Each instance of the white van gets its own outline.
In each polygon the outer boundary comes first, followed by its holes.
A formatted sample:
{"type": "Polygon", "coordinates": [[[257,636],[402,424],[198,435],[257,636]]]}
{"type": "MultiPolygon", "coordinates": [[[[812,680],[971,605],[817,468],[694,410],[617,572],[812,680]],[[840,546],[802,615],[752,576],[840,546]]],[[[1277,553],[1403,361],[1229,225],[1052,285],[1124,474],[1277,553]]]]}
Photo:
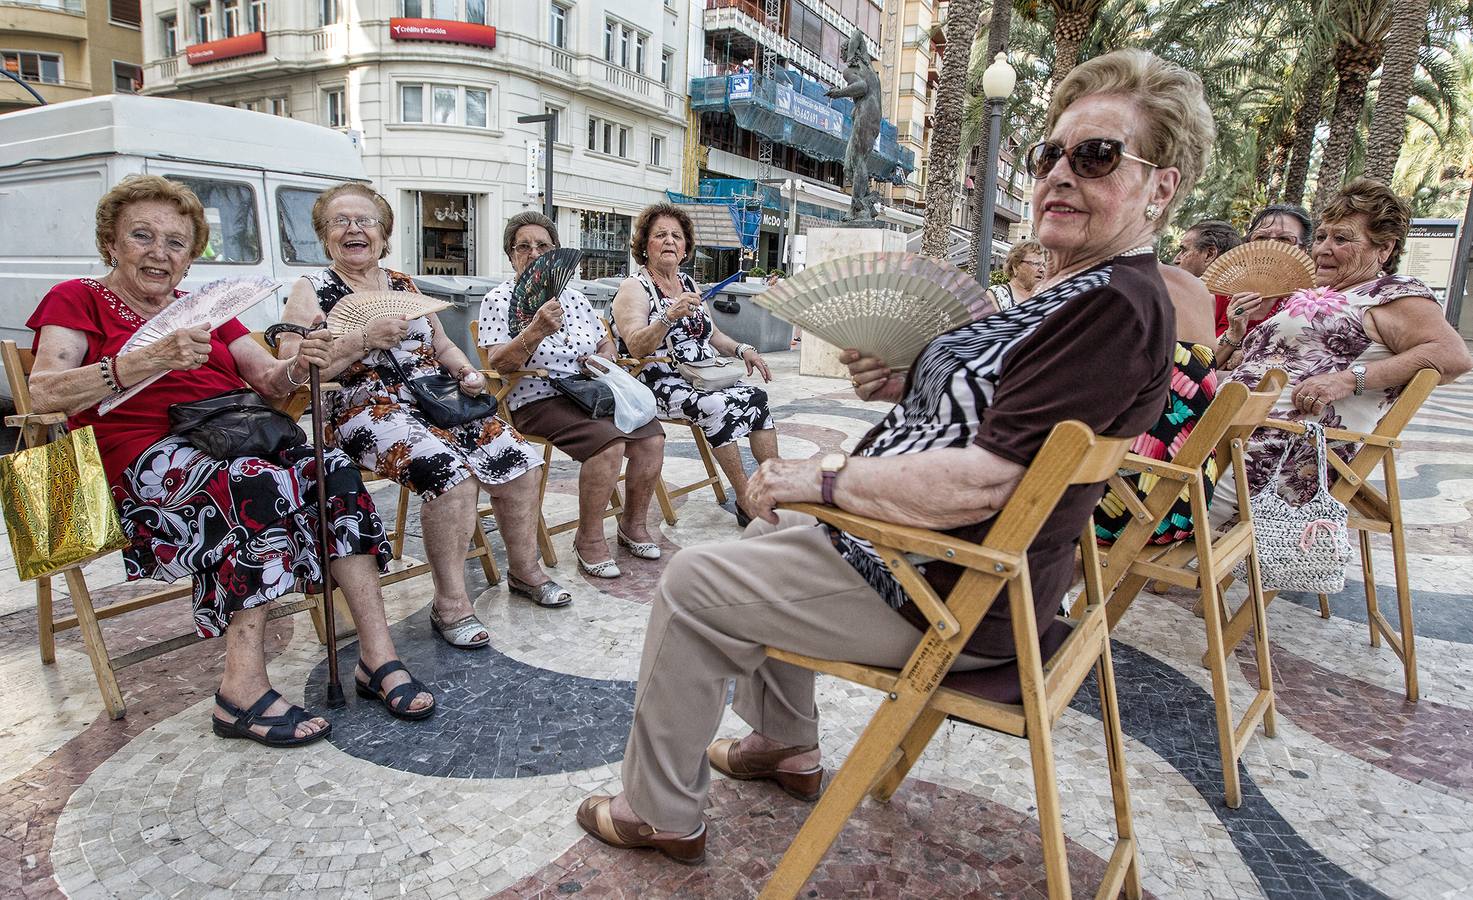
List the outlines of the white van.
{"type": "MultiPolygon", "coordinates": [[[[128,95],[110,95],[0,115],[0,335],[29,347],[32,337],[25,323],[46,291],[60,281],[106,273],[95,243],[95,208],[101,196],[127,174],[160,174],[189,186],[202,200],[211,231],[209,244],[180,287],[185,290],[222,277],[270,276],[288,282],[275,299],[264,301],[242,317],[248,327],[259,330],[279,320],[286,294],[295,279],[328,263],[311,225],[310,208],[321,190],[344,180],[368,180],[359,150],[347,135],[305,122],[205,103],[128,95]]],[[[0,392],[9,397],[6,382],[0,378],[0,392]]]]}

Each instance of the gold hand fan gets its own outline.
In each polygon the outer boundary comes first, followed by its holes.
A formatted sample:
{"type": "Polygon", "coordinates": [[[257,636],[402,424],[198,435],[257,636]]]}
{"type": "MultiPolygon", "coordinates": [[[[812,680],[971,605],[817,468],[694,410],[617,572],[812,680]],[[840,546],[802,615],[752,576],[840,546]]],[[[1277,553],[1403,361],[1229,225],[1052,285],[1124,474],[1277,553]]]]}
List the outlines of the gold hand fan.
{"type": "Polygon", "coordinates": [[[907,253],[881,252],[850,255],[815,265],[756,296],[754,302],[839,348],[852,348],[881,359],[894,370],[906,370],[928,342],[937,336],[974,320],[985,302],[983,286],[956,268],[923,256],[907,253]]]}
{"type": "Polygon", "coordinates": [[[1286,296],[1298,290],[1314,286],[1315,264],[1309,255],[1297,247],[1277,241],[1256,241],[1243,244],[1221,255],[1208,266],[1201,277],[1207,288],[1216,294],[1229,296],[1244,292],[1255,292],[1268,299],[1286,296]]]}
{"type": "Polygon", "coordinates": [[[387,316],[403,316],[407,319],[413,319],[448,309],[450,304],[445,301],[414,292],[404,291],[369,291],[350,294],[342,298],[333,306],[326,319],[327,328],[336,336],[368,326],[374,319],[387,316]]]}

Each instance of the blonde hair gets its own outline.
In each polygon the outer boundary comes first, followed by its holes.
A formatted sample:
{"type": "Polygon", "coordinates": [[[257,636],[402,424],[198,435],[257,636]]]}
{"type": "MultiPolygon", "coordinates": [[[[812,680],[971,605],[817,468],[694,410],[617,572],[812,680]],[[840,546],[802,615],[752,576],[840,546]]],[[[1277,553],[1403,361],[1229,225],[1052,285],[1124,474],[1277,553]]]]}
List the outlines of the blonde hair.
{"type": "Polygon", "coordinates": [[[321,194],[314,203],[311,212],[312,225],[318,238],[326,249],[328,225],[326,211],[331,202],[340,196],[349,195],[360,196],[370,200],[375,206],[378,214],[380,231],[385,243],[380,258],[386,257],[390,251],[389,238],[393,232],[394,214],[387,200],[369,186],[358,182],[345,182],[328,189],[321,194]]]}
{"type": "Polygon", "coordinates": [[[170,202],[180,214],[190,219],[194,229],[190,258],[195,260],[203,251],[209,239],[209,228],[202,204],[194,192],[184,185],[159,176],[135,174],[124,178],[101,198],[96,209],[96,245],[103,262],[112,266],[112,256],[107,245],[115,241],[118,217],[126,207],[139,202],[170,202]]]}
{"type": "Polygon", "coordinates": [[[1366,238],[1374,245],[1391,245],[1392,250],[1383,267],[1387,273],[1396,273],[1401,257],[1412,214],[1410,205],[1383,183],[1369,178],[1358,178],[1345,185],[1329,199],[1319,215],[1321,224],[1337,222],[1359,213],[1367,217],[1366,238]]]}
{"type": "Polygon", "coordinates": [[[1029,253],[1045,254],[1045,250],[1039,241],[1031,239],[1021,241],[1014,246],[1007,256],[1003,268],[1004,274],[1011,279],[1017,267],[1029,253]]]}
{"type": "Polygon", "coordinates": [[[1121,96],[1132,102],[1142,114],[1145,123],[1139,147],[1126,148],[1163,168],[1177,168],[1181,177],[1171,201],[1154,223],[1158,232],[1167,226],[1174,212],[1192,190],[1208,162],[1217,133],[1199,76],[1147,51],[1133,48],[1118,50],[1093,58],[1075,67],[1057,88],[1049,108],[1044,132],[1051,133],[1059,118],[1073,104],[1084,97],[1104,94],[1121,96]]]}

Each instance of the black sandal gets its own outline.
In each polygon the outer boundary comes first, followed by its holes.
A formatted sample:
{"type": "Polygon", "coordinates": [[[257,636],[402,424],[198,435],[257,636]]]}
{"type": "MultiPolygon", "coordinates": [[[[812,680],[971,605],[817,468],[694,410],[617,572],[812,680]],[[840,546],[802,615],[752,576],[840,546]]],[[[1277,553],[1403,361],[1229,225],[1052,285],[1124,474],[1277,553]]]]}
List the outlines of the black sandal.
{"type": "Polygon", "coordinates": [[[276,749],[302,746],[326,737],[331,732],[331,722],[317,731],[304,737],[296,737],[297,726],[316,717],[300,706],[291,705],[285,714],[267,717],[263,712],[282,697],[275,689],[269,689],[247,710],[243,710],[226,700],[217,692],[214,697],[217,705],[235,719],[228,723],[211,714],[213,731],[217,736],[228,739],[245,738],[276,749]],[[253,725],[269,726],[263,735],[252,730],[253,725]]]}
{"type": "Polygon", "coordinates": [[[358,670],[369,676],[367,685],[354,678],[358,696],[379,702],[393,717],[411,721],[424,719],[431,715],[437,707],[436,703],[417,711],[409,710],[408,706],[419,693],[431,693],[426,687],[411,676],[409,680],[390,690],[386,695],[381,692],[384,678],[396,671],[408,671],[406,666],[399,660],[391,660],[369,674],[360,659],[358,670]]]}

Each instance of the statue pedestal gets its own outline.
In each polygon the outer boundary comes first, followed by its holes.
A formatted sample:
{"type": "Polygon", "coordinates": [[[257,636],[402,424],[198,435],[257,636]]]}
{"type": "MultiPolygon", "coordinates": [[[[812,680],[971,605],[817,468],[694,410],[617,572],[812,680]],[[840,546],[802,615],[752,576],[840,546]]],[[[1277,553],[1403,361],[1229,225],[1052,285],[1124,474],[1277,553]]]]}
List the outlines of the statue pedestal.
{"type": "MultiPolygon", "coordinates": [[[[898,231],[863,228],[837,228],[829,227],[808,229],[806,245],[806,265],[814,265],[833,259],[865,252],[905,252],[906,236],[898,231]]],[[[801,344],[799,371],[801,375],[848,379],[848,369],[837,360],[840,350],[805,331],[801,344]]]]}

